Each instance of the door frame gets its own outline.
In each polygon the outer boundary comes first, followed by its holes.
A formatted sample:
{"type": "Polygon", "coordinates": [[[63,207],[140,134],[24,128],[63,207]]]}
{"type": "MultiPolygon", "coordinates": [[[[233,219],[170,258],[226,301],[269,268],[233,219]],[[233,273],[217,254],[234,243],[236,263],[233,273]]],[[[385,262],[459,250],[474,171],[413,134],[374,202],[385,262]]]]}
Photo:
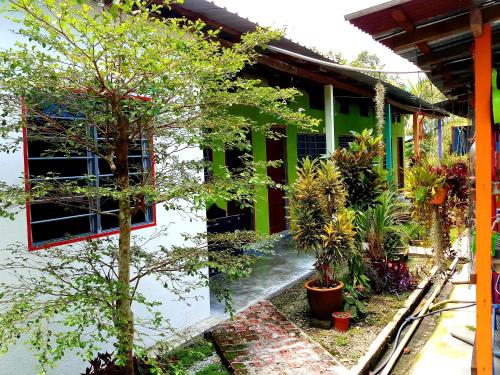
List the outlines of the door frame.
{"type": "Polygon", "coordinates": [[[396,139],[396,143],[397,165],[398,187],[399,189],[403,189],[405,184],[404,183],[404,175],[405,171],[404,164],[404,137],[398,136],[396,139]]]}
{"type": "MultiPolygon", "coordinates": [[[[288,143],[287,139],[288,137],[287,130],[287,126],[283,125],[273,125],[271,129],[274,130],[278,130],[282,131],[283,137],[279,139],[283,144],[283,156],[282,164],[280,168],[283,168],[284,174],[284,180],[283,184],[288,186],[289,182],[288,167],[288,149],[287,151],[288,143]]],[[[290,230],[289,209],[289,201],[284,191],[283,192],[284,208],[285,230],[290,230]]],[[[270,214],[269,205],[269,186],[268,188],[267,193],[268,220],[269,228],[269,232],[271,232],[270,214]]],[[[266,162],[268,162],[267,147],[267,142],[268,138],[265,136],[265,142],[264,147],[266,147],[266,162]]],[[[267,173],[267,167],[266,170],[266,175],[269,177],[267,173]]]]}

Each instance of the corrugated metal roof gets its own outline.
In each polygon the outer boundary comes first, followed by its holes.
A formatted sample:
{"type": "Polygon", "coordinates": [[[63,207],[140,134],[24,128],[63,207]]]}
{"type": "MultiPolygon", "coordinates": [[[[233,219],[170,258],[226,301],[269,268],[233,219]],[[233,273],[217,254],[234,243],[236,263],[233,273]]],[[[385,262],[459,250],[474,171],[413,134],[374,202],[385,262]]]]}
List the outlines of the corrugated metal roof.
{"type": "MultiPolygon", "coordinates": [[[[420,0],[416,1],[408,0],[403,1],[399,0],[391,1],[344,16],[346,20],[383,43],[382,38],[404,31],[400,23],[391,15],[395,11],[402,11],[409,19],[411,23],[417,27],[422,24],[431,22],[443,16],[453,16],[464,11],[468,11],[475,0],[420,0]]],[[[483,3],[487,0],[479,0],[483,3]]]]}
{"type": "MultiPolygon", "coordinates": [[[[181,7],[185,8],[218,22],[242,33],[245,33],[255,31],[257,24],[242,16],[231,12],[225,8],[220,7],[210,1],[204,0],[185,0],[181,7]]],[[[293,41],[287,38],[282,38],[281,40],[273,42],[273,45],[312,57],[319,58],[325,58],[323,56],[302,45],[298,41],[293,41]]]]}
{"type": "Polygon", "coordinates": [[[376,8],[371,8],[345,16],[347,20],[399,54],[423,69],[430,70],[428,76],[439,89],[452,100],[466,102],[468,94],[473,88],[473,70],[472,51],[474,39],[470,27],[470,12],[474,7],[481,10],[482,17],[493,26],[493,64],[500,64],[500,0],[408,0],[403,2],[393,1],[376,8]]]}
{"type": "MultiPolygon", "coordinates": [[[[257,24],[237,14],[231,12],[224,8],[218,6],[212,2],[207,0],[185,0],[183,4],[177,6],[236,31],[243,33],[255,31],[257,24]]],[[[307,64],[299,58],[291,58],[282,54],[266,51],[265,54],[285,61],[289,64],[312,70],[317,74],[340,76],[345,80],[352,82],[359,86],[371,88],[378,82],[378,79],[366,74],[345,69],[341,67],[326,67],[319,64],[311,64],[309,61],[307,64]]],[[[392,85],[386,84],[386,91],[389,97],[399,102],[416,110],[421,109],[428,112],[441,115],[446,113],[428,103],[417,98],[408,92],[392,85]]],[[[273,41],[272,45],[292,52],[324,61],[333,62],[333,61],[299,43],[283,37],[281,40],[273,41]]]]}

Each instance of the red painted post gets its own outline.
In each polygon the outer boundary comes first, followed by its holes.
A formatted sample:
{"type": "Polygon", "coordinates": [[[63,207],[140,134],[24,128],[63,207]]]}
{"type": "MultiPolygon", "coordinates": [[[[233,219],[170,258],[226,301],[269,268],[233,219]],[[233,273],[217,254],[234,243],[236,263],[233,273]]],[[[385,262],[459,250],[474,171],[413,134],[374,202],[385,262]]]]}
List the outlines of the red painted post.
{"type": "Polygon", "coordinates": [[[491,26],[485,23],[482,35],[475,39],[474,62],[476,135],[476,234],[477,238],[476,255],[476,269],[477,273],[476,296],[477,307],[476,352],[477,374],[492,374],[492,315],[491,264],[492,186],[492,155],[491,92],[491,75],[492,65],[491,42],[491,26]]]}

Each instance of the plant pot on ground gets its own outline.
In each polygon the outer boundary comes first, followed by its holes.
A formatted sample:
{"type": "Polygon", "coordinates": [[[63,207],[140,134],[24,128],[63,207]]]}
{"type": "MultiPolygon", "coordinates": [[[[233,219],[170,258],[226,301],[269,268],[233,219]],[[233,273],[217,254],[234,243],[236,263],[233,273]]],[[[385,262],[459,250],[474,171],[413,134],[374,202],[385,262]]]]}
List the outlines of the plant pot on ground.
{"type": "Polygon", "coordinates": [[[344,332],[348,330],[350,326],[351,313],[348,311],[337,311],[332,314],[333,324],[335,329],[339,331],[344,332]]]}
{"type": "Polygon", "coordinates": [[[344,301],[343,290],[345,285],[341,282],[338,282],[337,285],[329,288],[322,288],[318,279],[307,280],[304,286],[307,292],[307,298],[312,314],[317,318],[321,320],[329,320],[331,315],[332,311],[337,311],[342,308],[344,301]]]}
{"type": "Polygon", "coordinates": [[[347,263],[352,256],[354,248],[353,212],[345,208],[346,192],[339,172],[331,160],[324,161],[310,160],[306,158],[298,169],[298,177],[291,190],[290,197],[292,237],[297,247],[298,251],[314,253],[316,257],[315,266],[319,277],[305,284],[309,304],[313,315],[319,319],[329,320],[333,312],[342,309],[343,303],[343,283],[338,280],[336,269],[342,262],[347,263]]]}

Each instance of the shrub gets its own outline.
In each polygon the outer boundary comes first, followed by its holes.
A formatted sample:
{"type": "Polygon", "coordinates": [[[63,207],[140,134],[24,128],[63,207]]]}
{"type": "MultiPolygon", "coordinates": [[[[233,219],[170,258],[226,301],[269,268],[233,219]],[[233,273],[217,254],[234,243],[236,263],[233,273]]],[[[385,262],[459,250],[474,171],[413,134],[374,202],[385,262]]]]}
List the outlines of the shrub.
{"type": "Polygon", "coordinates": [[[336,282],[336,267],[343,261],[348,262],[354,250],[353,212],[344,208],[346,193],[339,172],[331,160],[324,161],[310,160],[307,157],[298,169],[298,177],[290,192],[290,205],[292,237],[299,251],[312,252],[316,255],[315,267],[319,274],[321,287],[332,287],[336,282]]]}
{"type": "Polygon", "coordinates": [[[359,290],[349,285],[345,285],[344,290],[344,311],[351,311],[351,317],[353,320],[357,320],[362,317],[366,315],[367,310],[365,305],[362,301],[364,294],[359,290]]]}
{"type": "MultiPolygon", "coordinates": [[[[115,358],[112,353],[104,352],[106,353],[98,353],[96,358],[90,361],[90,365],[82,375],[119,375],[123,374],[122,367],[118,366],[115,358]]],[[[141,375],[146,375],[153,374],[153,368],[158,369],[159,367],[156,363],[155,367],[150,364],[148,358],[141,359],[136,356],[133,357],[134,374],[141,375]]]]}
{"type": "Polygon", "coordinates": [[[397,293],[406,292],[414,290],[417,285],[417,278],[409,270],[408,266],[403,262],[397,262],[389,260],[381,262],[373,263],[374,270],[375,270],[382,283],[382,290],[386,292],[397,293]]]}
{"type": "Polygon", "coordinates": [[[380,165],[380,161],[383,155],[383,145],[381,136],[373,137],[371,129],[366,129],[361,133],[351,132],[354,136],[354,141],[350,143],[348,148],[340,148],[333,154],[333,159],[340,172],[347,191],[347,205],[362,210],[366,209],[377,204],[377,199],[383,191],[386,186],[385,173],[380,165]]]}

